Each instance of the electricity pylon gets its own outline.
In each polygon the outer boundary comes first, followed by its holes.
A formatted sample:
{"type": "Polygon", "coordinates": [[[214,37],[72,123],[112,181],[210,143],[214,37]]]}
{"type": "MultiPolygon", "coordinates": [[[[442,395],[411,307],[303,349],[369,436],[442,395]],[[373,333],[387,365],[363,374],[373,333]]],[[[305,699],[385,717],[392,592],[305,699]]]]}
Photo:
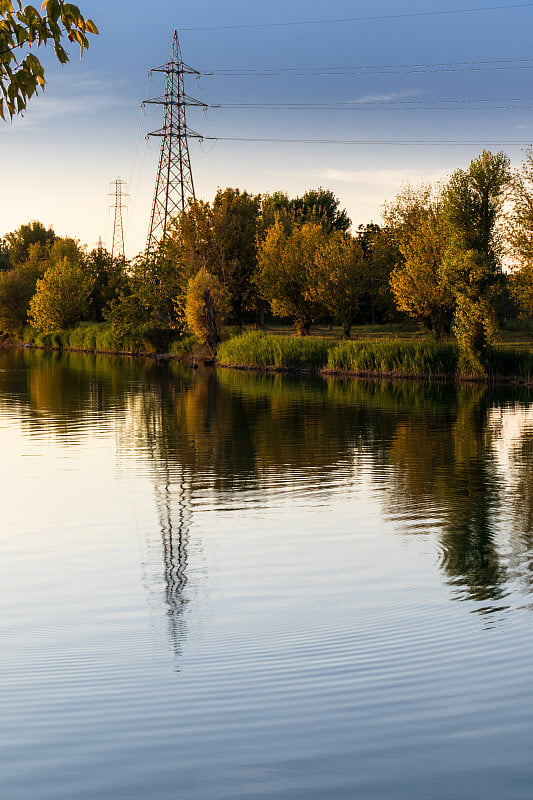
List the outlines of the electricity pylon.
{"type": "Polygon", "coordinates": [[[129,196],[123,189],[127,184],[118,177],[116,180],[111,182],[110,186],[111,190],[108,195],[111,199],[111,207],[114,208],[113,242],[111,253],[112,257],[120,258],[125,260],[124,238],[122,216],[122,210],[127,208],[126,200],[129,196]]]}
{"type": "Polygon", "coordinates": [[[185,94],[184,85],[184,75],[200,76],[199,72],[183,63],[177,31],[174,31],[169,60],[165,65],[152,69],[149,73],[160,72],[166,75],[165,95],[144,101],[143,105],[148,104],[162,105],[164,109],[163,127],[147,135],[162,138],[158,169],[146,249],[148,252],[154,249],[160,241],[166,237],[170,224],[188,205],[190,199],[195,197],[188,145],[188,138],[202,138],[199,134],[187,128],[185,110],[187,106],[195,106],[206,107],[206,104],[185,94]]]}

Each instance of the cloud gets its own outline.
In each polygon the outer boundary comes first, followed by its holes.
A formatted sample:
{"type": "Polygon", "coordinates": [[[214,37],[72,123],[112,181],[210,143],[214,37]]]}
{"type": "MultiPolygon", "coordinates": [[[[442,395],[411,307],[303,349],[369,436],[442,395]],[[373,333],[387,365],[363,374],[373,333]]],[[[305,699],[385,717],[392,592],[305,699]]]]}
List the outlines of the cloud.
{"type": "Polygon", "coordinates": [[[27,109],[23,114],[14,118],[12,124],[0,126],[0,133],[9,134],[19,134],[51,127],[50,123],[58,122],[58,118],[67,116],[74,117],[89,116],[94,117],[98,113],[131,105],[129,101],[117,91],[113,92],[107,86],[97,81],[92,82],[80,81],[61,92],[57,90],[41,92],[29,101],[27,109]]]}
{"type": "Polygon", "coordinates": [[[428,176],[427,172],[418,172],[397,169],[355,170],[325,169],[315,173],[317,178],[327,181],[335,181],[376,186],[396,187],[409,183],[413,184],[430,182],[435,183],[446,179],[450,173],[446,170],[439,170],[428,176]]]}
{"type": "Polygon", "coordinates": [[[367,95],[362,97],[357,98],[349,102],[360,103],[362,104],[367,103],[390,102],[398,100],[403,100],[419,96],[422,92],[415,90],[407,90],[400,92],[394,92],[386,94],[367,95]]]}

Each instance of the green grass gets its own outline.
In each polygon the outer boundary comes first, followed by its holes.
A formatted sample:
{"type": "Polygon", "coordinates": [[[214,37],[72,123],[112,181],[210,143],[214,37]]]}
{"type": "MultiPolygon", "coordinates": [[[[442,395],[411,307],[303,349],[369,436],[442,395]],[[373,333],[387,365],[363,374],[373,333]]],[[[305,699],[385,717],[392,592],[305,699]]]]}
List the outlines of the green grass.
{"type": "Polygon", "coordinates": [[[227,366],[280,369],[305,369],[316,370],[325,366],[328,359],[328,351],[331,344],[322,338],[312,337],[271,336],[257,332],[250,332],[230,339],[220,345],[217,356],[218,363],[227,366]]]}
{"type": "Polygon", "coordinates": [[[390,374],[409,376],[450,376],[456,373],[458,357],[457,346],[447,343],[438,343],[428,340],[406,342],[402,341],[381,341],[357,341],[342,342],[330,349],[327,366],[329,370],[375,374],[390,374]]]}
{"type": "MultiPolygon", "coordinates": [[[[83,323],[72,329],[68,329],[46,332],[37,332],[28,326],[24,331],[24,342],[40,347],[58,349],[69,349],[84,350],[92,352],[145,354],[160,352],[159,343],[149,336],[142,330],[125,335],[117,335],[110,323],[83,323]]],[[[175,356],[186,356],[190,354],[194,341],[194,337],[176,337],[164,350],[175,356]]]]}

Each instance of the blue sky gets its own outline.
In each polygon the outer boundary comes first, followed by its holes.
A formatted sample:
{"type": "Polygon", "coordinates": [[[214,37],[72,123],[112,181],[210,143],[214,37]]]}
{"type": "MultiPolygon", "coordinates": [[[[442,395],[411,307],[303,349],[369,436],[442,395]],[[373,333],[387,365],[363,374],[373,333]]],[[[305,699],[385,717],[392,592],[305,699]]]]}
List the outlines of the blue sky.
{"type": "Polygon", "coordinates": [[[161,94],[161,76],[147,77],[148,70],[167,61],[173,30],[179,28],[183,59],[200,71],[216,73],[188,83],[187,92],[208,104],[317,104],[318,109],[190,109],[188,125],[206,136],[258,138],[364,140],[371,144],[316,144],[210,141],[190,143],[196,196],[211,200],[218,187],[234,186],[256,193],[282,189],[294,195],[320,185],[334,190],[355,225],[379,220],[382,203],[393,198],[404,183],[443,180],[457,167],[466,166],[484,147],[506,150],[518,167],[524,145],[490,145],[501,140],[533,141],[533,62],[515,60],[530,58],[530,32],[533,26],[533,5],[482,0],[389,0],[320,2],[289,0],[254,5],[236,0],[187,3],[156,0],[144,5],[118,0],[79,0],[81,10],[95,21],[101,33],[81,60],[73,47],[70,64],[60,68],[49,53],[42,51],[48,69],[46,92],[32,101],[24,118],[0,126],[1,172],[0,235],[33,218],[52,225],[58,234],[75,236],[92,248],[101,236],[110,247],[113,221],[107,200],[110,182],[118,177],[128,182],[131,206],[125,221],[127,254],[132,256],[145,246],[160,140],[144,138],[147,132],[160,127],[160,110],[153,105],[140,112],[141,100],[161,94]],[[466,140],[474,143],[460,146],[379,144],[377,142],[466,140]],[[389,65],[440,65],[462,62],[469,68],[424,67],[415,71],[385,68],[389,65]],[[276,74],[222,75],[222,70],[277,70],[276,74]],[[440,14],[435,12],[499,6],[509,8],[440,14]],[[324,108],[324,104],[357,103],[359,108],[324,108]],[[352,74],[331,74],[334,67],[351,67],[352,74]],[[368,70],[353,67],[382,67],[381,74],[368,70]],[[307,21],[317,24],[286,24],[307,21]]]}

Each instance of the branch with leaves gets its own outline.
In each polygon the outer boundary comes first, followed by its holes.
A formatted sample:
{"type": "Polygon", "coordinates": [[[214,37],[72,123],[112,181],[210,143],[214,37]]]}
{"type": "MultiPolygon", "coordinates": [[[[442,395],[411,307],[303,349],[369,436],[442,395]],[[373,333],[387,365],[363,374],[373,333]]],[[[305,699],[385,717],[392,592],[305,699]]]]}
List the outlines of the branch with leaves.
{"type": "Polygon", "coordinates": [[[24,111],[28,101],[39,89],[43,89],[45,84],[44,69],[38,57],[31,50],[33,45],[37,48],[51,42],[58,60],[62,65],[70,59],[63,44],[66,39],[79,45],[81,54],[89,47],[88,34],[98,34],[98,30],[92,20],[84,18],[77,6],[57,0],[44,0],[40,12],[32,5],[23,6],[20,0],[0,0],[0,117],[5,120],[7,114],[10,118],[24,111]]]}

